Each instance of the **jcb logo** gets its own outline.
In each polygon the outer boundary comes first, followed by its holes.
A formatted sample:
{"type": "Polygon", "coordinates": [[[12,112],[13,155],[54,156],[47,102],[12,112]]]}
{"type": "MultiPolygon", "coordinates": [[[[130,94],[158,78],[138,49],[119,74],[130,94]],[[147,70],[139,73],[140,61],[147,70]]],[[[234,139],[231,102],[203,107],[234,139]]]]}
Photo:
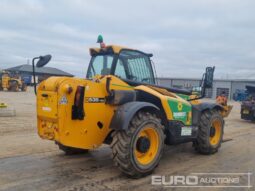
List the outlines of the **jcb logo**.
{"type": "Polygon", "coordinates": [[[177,108],[178,106],[178,111],[182,111],[183,107],[182,103],[180,102],[178,102],[177,108]]]}

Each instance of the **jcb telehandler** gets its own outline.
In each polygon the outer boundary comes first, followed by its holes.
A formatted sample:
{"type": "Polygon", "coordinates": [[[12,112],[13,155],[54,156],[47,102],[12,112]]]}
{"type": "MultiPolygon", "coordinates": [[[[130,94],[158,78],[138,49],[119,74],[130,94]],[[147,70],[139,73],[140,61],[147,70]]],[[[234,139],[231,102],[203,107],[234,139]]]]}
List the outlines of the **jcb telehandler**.
{"type": "Polygon", "coordinates": [[[19,75],[12,76],[9,72],[3,71],[4,72],[0,72],[0,91],[2,90],[13,91],[17,91],[22,90],[20,91],[25,91],[27,90],[27,86],[23,81],[19,75]]]}
{"type": "MultiPolygon", "coordinates": [[[[130,177],[137,178],[150,174],[158,165],[165,144],[170,145],[188,142],[192,142],[197,152],[204,154],[213,154],[217,152],[221,145],[223,134],[224,122],[223,115],[225,111],[222,106],[214,103],[205,103],[198,100],[204,96],[206,88],[212,88],[214,67],[208,67],[203,77],[201,85],[202,92],[200,96],[194,96],[188,90],[170,88],[157,85],[151,62],[152,54],[148,54],[138,50],[116,46],[106,46],[99,35],[100,48],[90,48],[91,60],[87,72],[86,79],[67,77],[51,77],[41,83],[37,90],[37,113],[38,133],[41,138],[55,141],[59,148],[67,154],[82,152],[97,148],[104,143],[111,146],[113,160],[120,170],[130,177]]],[[[43,57],[37,57],[32,61],[39,60],[36,67],[42,67],[51,59],[50,55],[43,57]]]]}

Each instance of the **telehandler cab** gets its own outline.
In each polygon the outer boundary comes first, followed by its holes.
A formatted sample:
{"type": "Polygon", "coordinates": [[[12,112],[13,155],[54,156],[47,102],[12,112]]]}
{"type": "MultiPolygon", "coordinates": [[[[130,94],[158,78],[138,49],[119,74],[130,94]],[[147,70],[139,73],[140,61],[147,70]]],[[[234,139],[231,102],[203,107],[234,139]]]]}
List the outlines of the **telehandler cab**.
{"type": "MultiPolygon", "coordinates": [[[[51,77],[40,83],[37,92],[37,115],[38,133],[41,138],[55,141],[59,148],[67,154],[72,154],[82,152],[97,148],[104,143],[111,146],[113,160],[120,170],[130,177],[137,178],[150,174],[157,166],[161,157],[164,145],[171,145],[188,142],[192,142],[197,152],[204,154],[212,154],[217,152],[221,145],[223,136],[224,121],[223,116],[224,110],[220,104],[199,102],[204,97],[206,88],[212,88],[214,67],[207,67],[201,83],[202,92],[200,96],[192,95],[190,91],[160,86],[156,84],[151,60],[152,54],[148,54],[141,51],[117,46],[105,46],[101,36],[98,41],[102,47],[90,49],[91,60],[87,72],[86,79],[67,77],[51,77]]],[[[49,62],[50,56],[38,57],[39,61],[36,67],[41,67],[49,62]]]]}

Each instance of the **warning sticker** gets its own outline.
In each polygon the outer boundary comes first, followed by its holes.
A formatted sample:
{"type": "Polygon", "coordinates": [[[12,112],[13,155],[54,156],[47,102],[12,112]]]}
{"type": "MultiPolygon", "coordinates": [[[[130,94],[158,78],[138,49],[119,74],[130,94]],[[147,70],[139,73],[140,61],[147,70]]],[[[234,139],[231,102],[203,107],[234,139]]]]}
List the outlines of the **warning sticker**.
{"type": "Polygon", "coordinates": [[[181,134],[181,136],[191,136],[192,134],[192,128],[188,127],[182,127],[181,134]]]}
{"type": "Polygon", "coordinates": [[[68,103],[68,101],[65,95],[61,97],[63,98],[60,99],[60,104],[63,105],[64,105],[68,103]]]}

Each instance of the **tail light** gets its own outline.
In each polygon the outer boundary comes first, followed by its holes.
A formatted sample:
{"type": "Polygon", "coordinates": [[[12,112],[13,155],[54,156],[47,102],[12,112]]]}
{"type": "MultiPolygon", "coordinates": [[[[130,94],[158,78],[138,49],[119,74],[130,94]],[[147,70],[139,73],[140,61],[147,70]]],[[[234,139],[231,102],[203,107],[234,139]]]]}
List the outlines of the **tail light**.
{"type": "Polygon", "coordinates": [[[76,91],[74,101],[74,105],[72,107],[72,119],[74,120],[76,119],[83,120],[85,115],[84,110],[84,101],[85,87],[83,86],[78,86],[76,91]]]}

